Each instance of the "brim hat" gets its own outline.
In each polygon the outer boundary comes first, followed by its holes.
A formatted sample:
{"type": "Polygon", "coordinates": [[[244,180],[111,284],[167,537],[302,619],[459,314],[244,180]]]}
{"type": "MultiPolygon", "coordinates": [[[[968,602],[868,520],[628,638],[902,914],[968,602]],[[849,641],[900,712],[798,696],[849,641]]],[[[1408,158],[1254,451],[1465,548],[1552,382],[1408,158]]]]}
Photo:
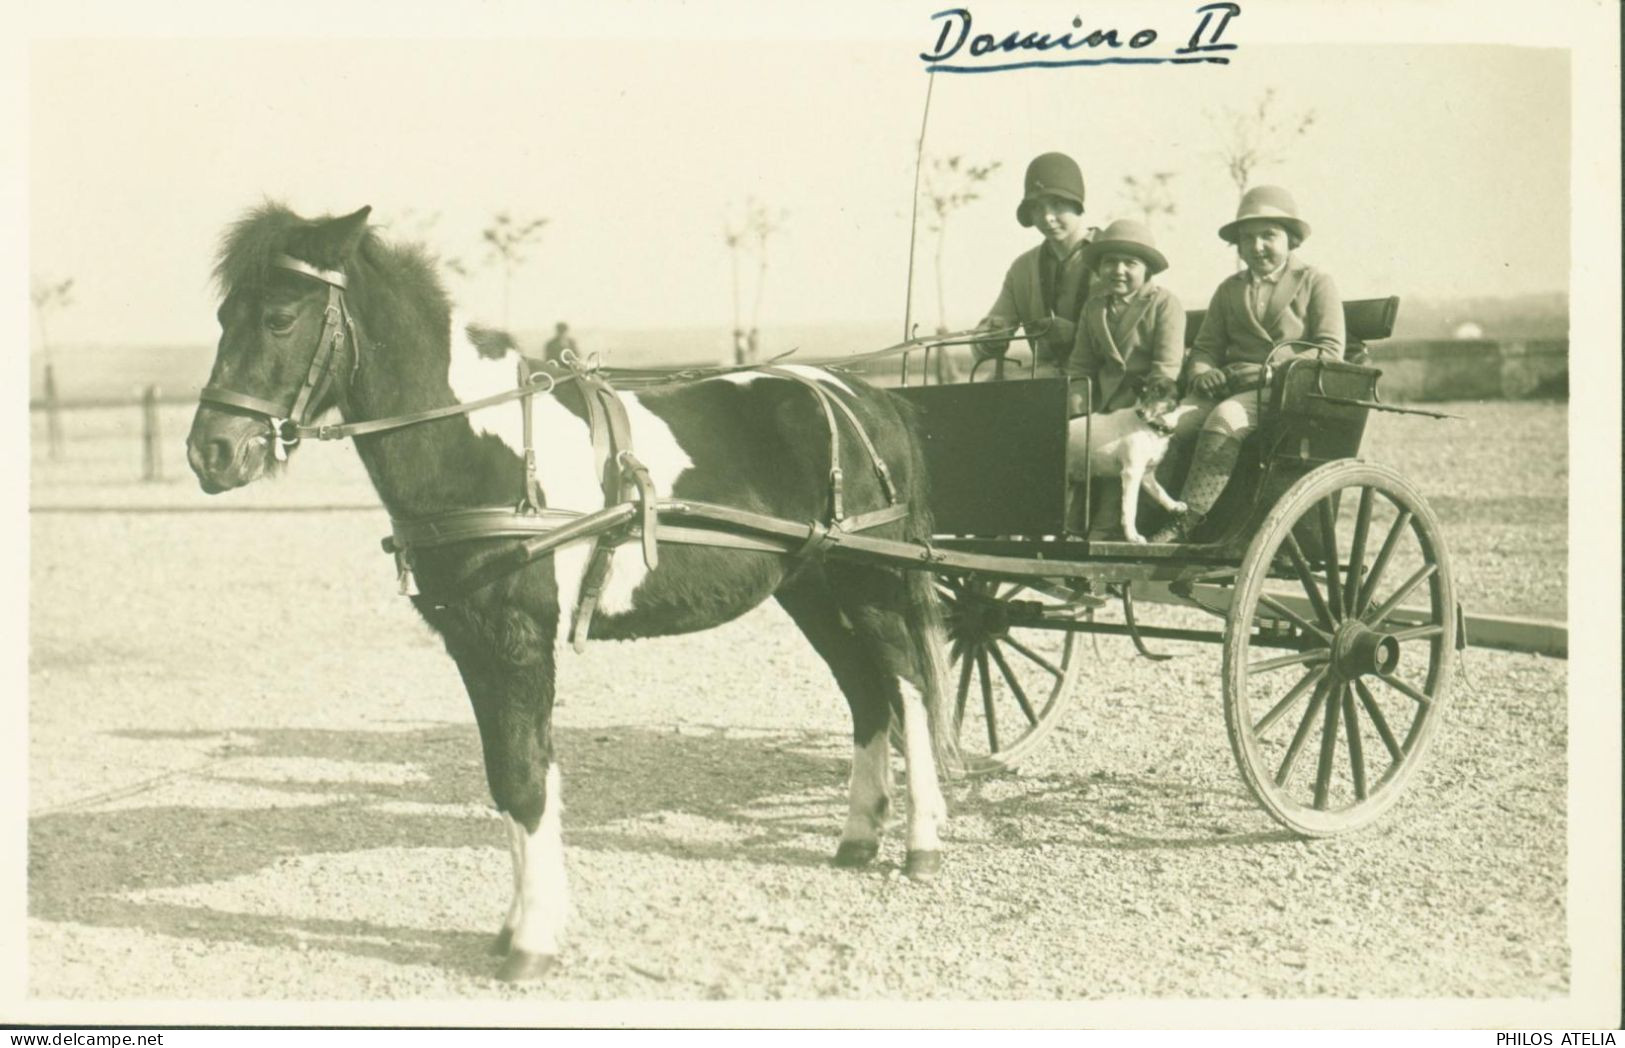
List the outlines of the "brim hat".
{"type": "Polygon", "coordinates": [[[1252,220],[1266,220],[1276,222],[1288,230],[1300,243],[1309,237],[1310,225],[1298,217],[1297,205],[1289,192],[1284,188],[1266,185],[1248,189],[1241,199],[1235,219],[1219,228],[1219,237],[1230,243],[1236,243],[1240,224],[1252,220]]]}
{"type": "Polygon", "coordinates": [[[1085,190],[1083,178],[1078,164],[1065,153],[1052,152],[1038,156],[1028,166],[1024,182],[1024,196],[1016,211],[1018,222],[1026,228],[1035,225],[1030,206],[1042,196],[1051,196],[1072,201],[1082,210],[1084,206],[1085,190]]]}
{"type": "Polygon", "coordinates": [[[1168,269],[1168,263],[1164,255],[1157,249],[1150,229],[1143,223],[1130,219],[1120,219],[1112,222],[1092,240],[1084,250],[1084,263],[1092,271],[1097,267],[1101,258],[1112,253],[1129,255],[1140,259],[1146,264],[1148,275],[1154,275],[1168,269]]]}

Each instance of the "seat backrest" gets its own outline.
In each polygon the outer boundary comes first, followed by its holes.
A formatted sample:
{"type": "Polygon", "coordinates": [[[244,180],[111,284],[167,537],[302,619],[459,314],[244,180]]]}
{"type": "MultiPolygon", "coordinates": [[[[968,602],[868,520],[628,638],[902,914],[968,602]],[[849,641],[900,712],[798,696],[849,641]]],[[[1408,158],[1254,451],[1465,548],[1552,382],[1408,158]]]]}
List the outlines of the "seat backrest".
{"type": "MultiPolygon", "coordinates": [[[[1398,295],[1382,298],[1348,301],[1343,304],[1347,341],[1352,345],[1391,337],[1395,325],[1399,303],[1398,295]]],[[[1193,346],[1206,314],[1207,310],[1189,310],[1187,314],[1185,338],[1186,349],[1193,346]]]]}

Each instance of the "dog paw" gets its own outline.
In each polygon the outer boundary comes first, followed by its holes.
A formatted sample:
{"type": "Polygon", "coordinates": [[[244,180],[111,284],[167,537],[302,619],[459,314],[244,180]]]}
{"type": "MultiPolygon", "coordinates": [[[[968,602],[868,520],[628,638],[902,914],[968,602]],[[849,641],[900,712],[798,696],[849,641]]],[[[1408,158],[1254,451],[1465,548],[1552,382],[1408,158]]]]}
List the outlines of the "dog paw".
{"type": "Polygon", "coordinates": [[[1167,507],[1170,513],[1182,515],[1189,513],[1189,506],[1185,502],[1176,500],[1167,507]]]}
{"type": "Polygon", "coordinates": [[[1143,535],[1136,531],[1128,531],[1125,536],[1128,542],[1135,544],[1146,544],[1148,540],[1143,535]]]}

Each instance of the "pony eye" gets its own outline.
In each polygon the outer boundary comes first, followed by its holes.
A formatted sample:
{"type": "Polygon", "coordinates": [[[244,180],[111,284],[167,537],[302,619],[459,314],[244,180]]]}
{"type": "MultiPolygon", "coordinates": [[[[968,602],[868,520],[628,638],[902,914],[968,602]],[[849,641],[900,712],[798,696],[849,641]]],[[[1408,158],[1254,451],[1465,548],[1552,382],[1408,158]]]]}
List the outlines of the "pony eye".
{"type": "Polygon", "coordinates": [[[296,317],[292,314],[278,313],[268,313],[264,319],[265,326],[274,333],[285,333],[292,328],[296,317]]]}

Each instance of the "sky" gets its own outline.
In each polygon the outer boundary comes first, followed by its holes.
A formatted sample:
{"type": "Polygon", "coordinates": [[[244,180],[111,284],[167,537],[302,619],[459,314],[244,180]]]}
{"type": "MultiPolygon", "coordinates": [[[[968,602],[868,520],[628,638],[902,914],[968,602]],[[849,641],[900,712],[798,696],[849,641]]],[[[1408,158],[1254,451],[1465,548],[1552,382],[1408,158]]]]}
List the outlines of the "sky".
{"type": "MultiPolygon", "coordinates": [[[[28,268],[32,278],[75,279],[74,304],[50,316],[55,344],[211,343],[216,335],[209,272],[220,231],[245,209],[272,198],[310,215],[369,206],[387,235],[423,240],[470,271],[447,282],[469,315],[531,331],[565,318],[580,327],[732,326],[730,258],[722,233],[752,196],[784,214],[761,290],[761,325],[904,320],[915,156],[928,83],[917,54],[935,39],[928,6],[857,39],[750,38],[731,22],[690,19],[680,36],[377,39],[36,39],[29,52],[27,115],[28,268]],[[501,281],[478,236],[499,210],[549,220],[532,255],[516,274],[506,319],[501,281]]],[[[1274,88],[1282,112],[1314,114],[1311,130],[1255,179],[1290,187],[1313,231],[1303,256],[1335,275],[1345,298],[1392,294],[1441,297],[1566,291],[1569,285],[1570,57],[1562,48],[1505,46],[1251,42],[1251,4],[1230,30],[1242,44],[1228,66],[1099,67],[935,77],[924,141],[927,154],[1001,163],[978,199],[952,216],[943,249],[944,302],[938,301],[930,231],[918,231],[913,320],[967,327],[985,312],[1011,259],[1037,239],[1013,219],[1026,161],[1048,149],[1072,153],[1085,171],[1090,225],[1131,213],[1122,180],[1168,171],[1177,211],[1155,226],[1171,268],[1161,279],[1194,309],[1235,264],[1215,229],[1233,216],[1238,193],[1220,161],[1216,118],[1274,88]]],[[[1028,7],[1009,23],[1061,31],[1076,6],[1028,7]]],[[[1190,5],[1161,3],[1139,21],[1183,26],[1190,5]]],[[[743,259],[746,320],[755,291],[755,258],[743,259]]]]}

